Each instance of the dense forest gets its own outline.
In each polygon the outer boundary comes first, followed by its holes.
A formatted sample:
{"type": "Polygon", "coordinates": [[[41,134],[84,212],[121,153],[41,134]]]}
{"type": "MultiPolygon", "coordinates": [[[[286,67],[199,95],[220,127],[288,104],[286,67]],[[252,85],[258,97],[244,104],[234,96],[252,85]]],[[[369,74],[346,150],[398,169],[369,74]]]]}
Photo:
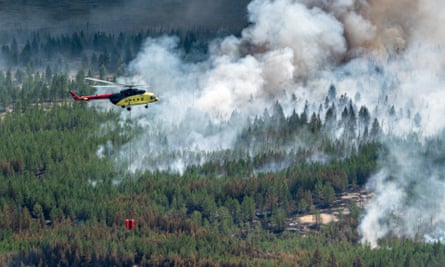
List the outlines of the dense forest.
{"type": "MultiPolygon", "coordinates": [[[[380,241],[380,246],[376,248],[361,244],[358,229],[362,208],[352,201],[346,212],[337,214],[337,221],[327,224],[321,222],[320,211],[332,208],[340,195],[351,190],[357,191],[363,188],[372,172],[376,170],[378,155],[386,152],[380,141],[381,132],[378,119],[371,120],[367,107],[355,107],[348,98],[335,95],[335,86],[328,88],[325,113],[306,111],[285,116],[279,102],[275,103],[269,112],[252,120],[237,138],[236,149],[212,154],[205,163],[188,165],[182,174],[155,170],[129,172],[124,168],[117,168],[111,157],[99,157],[97,148],[109,141],[117,148],[126,144],[138,133],[138,125],[130,121],[125,125],[119,123],[119,110],[101,111],[84,103],[74,103],[68,98],[67,89],[74,88],[81,93],[92,93],[94,89],[84,82],[86,76],[111,78],[124,74],[126,65],[135,55],[145,38],[157,34],[148,32],[134,35],[97,33],[87,34],[81,32],[66,36],[54,36],[35,33],[28,36],[6,38],[0,53],[6,68],[0,72],[0,242],[0,265],[5,266],[147,266],[387,266],[442,266],[445,262],[445,246],[439,243],[427,244],[423,242],[389,237],[380,241]],[[316,218],[316,223],[303,232],[289,227],[289,219],[308,213],[316,218]],[[284,149],[297,135],[308,147],[289,151],[284,149]],[[341,125],[344,129],[342,137],[335,140],[328,138],[333,125],[341,125]],[[317,150],[331,156],[327,161],[308,160],[317,150]],[[264,168],[268,163],[285,161],[289,163],[273,170],[264,168]],[[137,226],[132,231],[125,228],[125,218],[134,218],[137,226]],[[254,154],[246,153],[247,148],[253,148],[254,154]],[[353,145],[346,141],[356,140],[353,145]],[[340,112],[340,121],[335,119],[340,112]]],[[[180,48],[190,55],[196,52],[205,55],[207,33],[190,33],[180,36],[180,48]]]]}

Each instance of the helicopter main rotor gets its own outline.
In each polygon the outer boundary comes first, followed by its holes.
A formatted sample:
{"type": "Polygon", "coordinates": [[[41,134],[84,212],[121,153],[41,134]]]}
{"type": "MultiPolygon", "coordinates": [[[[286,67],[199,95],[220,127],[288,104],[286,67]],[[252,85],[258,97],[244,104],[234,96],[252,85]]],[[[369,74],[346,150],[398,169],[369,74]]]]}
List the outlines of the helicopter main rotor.
{"type": "Polygon", "coordinates": [[[113,87],[113,88],[117,87],[129,89],[133,89],[137,87],[148,87],[145,85],[127,84],[123,84],[99,79],[90,77],[87,77],[84,79],[100,83],[108,84],[106,85],[95,85],[92,87],[99,88],[108,88],[113,87]]]}

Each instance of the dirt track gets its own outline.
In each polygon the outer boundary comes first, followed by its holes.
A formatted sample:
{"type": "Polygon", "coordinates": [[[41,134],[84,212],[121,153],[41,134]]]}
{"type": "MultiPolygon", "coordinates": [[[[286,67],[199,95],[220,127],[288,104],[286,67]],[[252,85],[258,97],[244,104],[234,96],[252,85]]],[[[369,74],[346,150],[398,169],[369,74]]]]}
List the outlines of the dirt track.
{"type": "Polygon", "coordinates": [[[350,208],[353,204],[359,207],[363,207],[366,203],[373,195],[365,190],[361,190],[359,191],[352,191],[344,193],[338,196],[334,202],[333,206],[328,209],[324,209],[320,210],[318,214],[310,213],[296,216],[288,219],[288,230],[297,230],[302,232],[306,232],[318,223],[323,224],[327,224],[338,221],[338,216],[340,212],[344,215],[350,215],[350,208]],[[320,221],[316,222],[318,218],[320,221]]]}

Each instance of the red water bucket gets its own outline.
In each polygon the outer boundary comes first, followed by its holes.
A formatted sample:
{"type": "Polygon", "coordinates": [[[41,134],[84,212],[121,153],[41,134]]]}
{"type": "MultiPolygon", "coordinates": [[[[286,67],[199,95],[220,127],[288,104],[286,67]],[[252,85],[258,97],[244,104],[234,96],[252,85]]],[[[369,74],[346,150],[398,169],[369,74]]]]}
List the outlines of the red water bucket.
{"type": "Polygon", "coordinates": [[[134,228],[135,224],[135,223],[134,219],[126,219],[125,224],[126,222],[126,228],[130,230],[134,228]]]}

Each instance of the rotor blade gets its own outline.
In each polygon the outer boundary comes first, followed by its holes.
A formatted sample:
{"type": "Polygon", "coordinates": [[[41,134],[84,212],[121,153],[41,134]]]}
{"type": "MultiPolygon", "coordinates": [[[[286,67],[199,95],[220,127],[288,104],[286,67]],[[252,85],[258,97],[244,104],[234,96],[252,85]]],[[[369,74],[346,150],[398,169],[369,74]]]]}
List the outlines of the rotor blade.
{"type": "Polygon", "coordinates": [[[84,78],[87,80],[103,83],[112,85],[117,86],[126,86],[118,83],[117,83],[103,80],[89,77],[84,78]]]}
{"type": "Polygon", "coordinates": [[[118,88],[122,86],[116,85],[95,85],[91,87],[98,88],[118,88]]]}

